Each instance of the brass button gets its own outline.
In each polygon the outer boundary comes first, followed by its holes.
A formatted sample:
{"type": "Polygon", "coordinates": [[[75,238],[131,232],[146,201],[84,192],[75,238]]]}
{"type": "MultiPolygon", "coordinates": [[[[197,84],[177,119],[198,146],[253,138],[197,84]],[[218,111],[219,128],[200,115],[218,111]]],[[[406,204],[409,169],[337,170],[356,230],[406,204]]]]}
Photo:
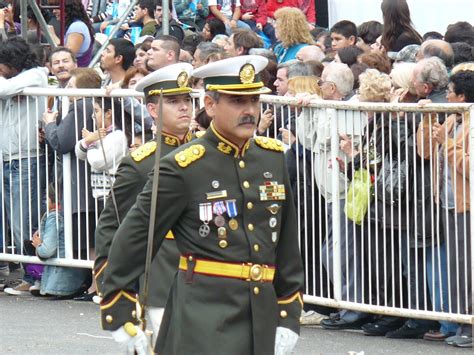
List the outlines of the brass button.
{"type": "Polygon", "coordinates": [[[134,310],[133,309],[132,313],[131,313],[133,318],[136,318],[136,311],[134,310]]]}
{"type": "Polygon", "coordinates": [[[286,318],[288,314],[287,315],[287,311],[283,310],[280,312],[280,317],[282,318],[286,318]]]}
{"type": "Polygon", "coordinates": [[[249,210],[253,208],[253,206],[254,206],[252,202],[248,202],[247,205],[247,207],[249,210]]]}
{"type": "Polygon", "coordinates": [[[108,323],[112,323],[113,321],[113,317],[111,315],[107,315],[105,318],[106,322],[108,323]]]}
{"type": "Polygon", "coordinates": [[[179,159],[184,162],[185,160],[186,162],[186,156],[185,155],[181,155],[179,159]]]}
{"type": "Polygon", "coordinates": [[[254,287],[253,289],[253,293],[256,295],[258,295],[260,291],[259,288],[260,287],[254,287]]]}
{"type": "Polygon", "coordinates": [[[248,223],[248,229],[249,231],[253,231],[254,229],[254,225],[250,223],[249,225],[248,223]]]}
{"type": "Polygon", "coordinates": [[[255,252],[258,252],[259,250],[259,245],[258,244],[254,244],[253,248],[255,252]]]}
{"type": "Polygon", "coordinates": [[[248,181],[244,181],[243,183],[243,187],[247,189],[250,187],[250,183],[248,181]]]}
{"type": "Polygon", "coordinates": [[[225,248],[229,245],[228,244],[226,240],[220,240],[219,242],[219,246],[224,249],[225,248]]]}
{"type": "Polygon", "coordinates": [[[196,148],[195,147],[192,151],[193,154],[195,155],[199,155],[199,150],[196,148]]]}
{"type": "Polygon", "coordinates": [[[188,261],[193,261],[193,257],[191,256],[189,256],[188,259],[188,261]]]}
{"type": "Polygon", "coordinates": [[[239,161],[239,167],[243,169],[244,167],[245,169],[245,165],[246,165],[244,161],[239,161]]]}

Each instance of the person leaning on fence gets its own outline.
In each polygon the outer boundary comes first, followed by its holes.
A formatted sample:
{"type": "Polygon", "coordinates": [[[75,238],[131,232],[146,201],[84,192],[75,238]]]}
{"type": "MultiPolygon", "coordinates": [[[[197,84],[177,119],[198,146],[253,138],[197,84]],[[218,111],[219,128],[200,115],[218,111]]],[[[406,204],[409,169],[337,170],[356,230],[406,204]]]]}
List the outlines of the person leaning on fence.
{"type": "MultiPolygon", "coordinates": [[[[330,161],[332,147],[327,137],[330,137],[331,121],[322,111],[307,111],[298,117],[297,124],[297,135],[300,143],[305,149],[310,149],[314,155],[313,172],[320,196],[317,196],[318,204],[326,206],[326,238],[322,246],[322,262],[332,281],[333,277],[333,250],[333,230],[332,225],[334,205],[339,204],[342,270],[349,270],[348,274],[342,272],[342,298],[360,302],[362,301],[360,282],[361,278],[361,270],[360,261],[359,254],[354,255],[354,246],[360,248],[361,231],[359,226],[347,219],[344,213],[345,197],[345,187],[348,183],[347,178],[343,172],[338,174],[339,182],[339,193],[335,197],[332,192],[332,186],[333,182],[332,171],[335,167],[330,161]],[[359,294],[354,295],[356,285],[359,294]],[[347,259],[350,266],[345,265],[347,259]],[[346,249],[349,254],[345,257],[346,249]]],[[[349,98],[352,92],[354,78],[351,70],[347,65],[340,63],[331,63],[323,70],[319,84],[324,100],[334,100],[341,101],[349,98]]],[[[330,319],[324,320],[322,316],[318,319],[325,328],[336,329],[343,329],[358,326],[367,318],[366,314],[342,309],[340,312],[332,314],[330,319]]],[[[361,143],[361,132],[349,132],[352,136],[355,146],[361,143]]],[[[338,150],[338,156],[345,161],[350,160],[343,151],[338,150]]],[[[307,319],[316,318],[310,314],[306,314],[303,320],[307,319]]],[[[309,94],[306,100],[317,98],[309,94]]],[[[363,122],[355,122],[360,125],[363,122]]]]}
{"type": "MultiPolygon", "coordinates": [[[[436,203],[440,209],[439,213],[442,223],[442,238],[435,255],[440,257],[441,276],[438,272],[439,265],[434,265],[434,274],[435,285],[432,284],[432,277],[428,275],[431,297],[437,310],[451,313],[472,314],[471,248],[469,172],[469,126],[470,118],[468,114],[453,114],[447,117],[446,122],[438,122],[426,117],[420,125],[417,134],[417,143],[418,153],[421,157],[432,160],[433,191],[436,203]]],[[[460,71],[453,75],[449,80],[447,99],[449,103],[474,103],[474,71],[460,71]]],[[[425,339],[432,340],[445,340],[448,344],[463,347],[472,347],[472,324],[463,324],[456,328],[450,322],[441,322],[441,329],[437,332],[425,334],[425,339]]],[[[432,271],[429,264],[428,270],[432,271]]]]}
{"type": "MultiPolygon", "coordinates": [[[[11,243],[12,249],[15,254],[22,254],[23,241],[29,239],[34,230],[38,228],[39,217],[44,203],[44,176],[45,168],[43,144],[40,143],[38,135],[38,122],[46,107],[45,101],[32,96],[18,96],[26,88],[47,88],[47,69],[40,67],[36,56],[26,42],[20,38],[12,38],[0,44],[0,148],[3,158],[3,165],[0,198],[5,208],[5,215],[0,212],[0,249],[4,254],[8,245],[2,245],[4,240],[11,243]],[[14,237],[3,237],[8,224],[14,237]]],[[[34,281],[25,274],[24,281],[19,287],[19,291],[27,291],[34,281]]],[[[0,262],[0,268],[2,275],[9,275],[8,263],[0,262]]]]}
{"type": "MultiPolygon", "coordinates": [[[[416,181],[410,194],[415,197],[409,200],[409,209],[415,212],[410,217],[411,224],[406,227],[404,233],[409,232],[408,239],[408,244],[401,244],[403,270],[407,274],[409,283],[406,287],[411,290],[417,290],[425,289],[426,285],[425,281],[416,270],[426,270],[427,273],[431,273],[433,260],[431,260],[432,250],[437,250],[438,228],[435,221],[431,221],[431,212],[433,208],[430,197],[430,174],[424,173],[429,170],[429,165],[419,159],[409,163],[415,167],[410,173],[413,177],[407,181],[416,181]],[[415,220],[425,220],[425,228],[420,228],[414,224],[415,220]],[[425,250],[428,256],[425,263],[423,257],[425,250]]],[[[435,102],[446,102],[444,89],[446,86],[448,77],[446,68],[440,58],[427,58],[419,61],[413,69],[412,84],[419,98],[431,98],[435,102]]],[[[405,320],[395,317],[380,317],[376,322],[363,325],[364,332],[371,335],[385,335],[392,338],[419,338],[437,326],[431,321],[419,319],[411,319],[405,320]]],[[[422,293],[410,291],[409,296],[409,306],[414,309],[423,305],[430,308],[429,299],[425,299],[422,293]]],[[[411,127],[421,121],[421,115],[413,115],[414,123],[408,125],[411,127]]],[[[406,127],[406,119],[401,115],[401,121],[406,127]]],[[[409,148],[408,152],[412,152],[414,148],[409,148]]],[[[411,132],[405,136],[410,137],[411,132]]],[[[441,112],[440,117],[445,117],[441,112]]]]}
{"type": "MultiPolygon", "coordinates": [[[[58,112],[44,112],[43,117],[45,136],[48,145],[58,154],[61,162],[64,154],[71,153],[71,182],[63,181],[63,184],[70,183],[73,192],[71,196],[74,252],[84,258],[88,247],[87,234],[93,247],[93,235],[95,228],[95,209],[94,200],[90,189],[86,188],[90,186],[90,173],[83,161],[77,159],[74,152],[76,143],[81,139],[81,132],[83,128],[93,132],[94,125],[92,117],[93,111],[93,103],[91,97],[70,98],[68,111],[61,121],[58,117],[58,112]]],[[[71,76],[67,88],[100,88],[101,79],[95,70],[86,68],[78,68],[71,71],[71,76]]],[[[61,163],[57,172],[58,177],[62,177],[61,163]]]]}
{"type": "MultiPolygon", "coordinates": [[[[159,353],[200,354],[290,354],[298,339],[303,271],[298,247],[295,208],[284,161],[282,142],[263,137],[253,138],[260,107],[259,94],[267,91],[257,75],[267,64],[267,59],[257,56],[240,56],[209,64],[194,72],[194,76],[203,78],[206,89],[205,106],[208,113],[213,119],[209,128],[203,136],[187,144],[161,159],[157,200],[158,213],[154,228],[153,251],[157,251],[169,230],[173,231],[181,256],[179,266],[167,303],[155,350],[159,353]]],[[[151,178],[115,234],[105,273],[101,308],[102,328],[113,331],[113,336],[144,354],[143,348],[147,346],[135,316],[136,301],[133,286],[135,278],[143,272],[153,182],[151,178]]]]}
{"type": "MultiPolygon", "coordinates": [[[[137,90],[144,91],[149,112],[155,119],[158,115],[159,109],[159,92],[163,89],[163,128],[161,140],[161,156],[165,156],[181,145],[188,142],[192,137],[188,130],[191,119],[192,104],[190,94],[191,90],[185,78],[191,77],[192,69],[191,64],[179,63],[158,70],[147,76],[137,84],[137,90]]],[[[96,233],[96,259],[94,263],[94,273],[99,295],[102,296],[102,282],[110,247],[115,233],[123,219],[132,206],[148,179],[148,175],[153,168],[155,159],[156,141],[150,141],[124,158],[116,173],[116,179],[113,189],[118,212],[115,211],[114,201],[109,198],[100,217],[96,233]]],[[[155,259],[151,276],[149,304],[149,314],[153,330],[156,337],[161,321],[163,311],[173,279],[178,267],[179,255],[172,233],[169,233],[155,259]]]]}
{"type": "MultiPolygon", "coordinates": [[[[382,159],[386,159],[388,164],[395,157],[389,156],[383,157],[381,152],[388,152],[388,147],[395,144],[389,136],[387,127],[391,125],[390,117],[379,113],[373,114],[367,118],[368,124],[364,129],[365,123],[361,121],[362,142],[358,143],[349,138],[354,132],[347,132],[341,135],[340,149],[346,154],[347,159],[338,158],[340,164],[344,166],[346,175],[352,181],[345,192],[345,202],[341,207],[341,218],[344,224],[346,218],[356,224],[352,226],[362,238],[358,238],[349,248],[357,250],[349,255],[349,268],[356,264],[356,271],[349,271],[349,275],[357,275],[355,282],[350,276],[350,284],[356,285],[359,290],[366,290],[365,299],[360,299],[359,302],[364,302],[368,300],[372,303],[377,304],[383,300],[385,294],[389,295],[390,291],[383,287],[385,280],[389,285],[392,279],[396,279],[393,273],[396,269],[393,265],[394,260],[389,259],[390,251],[386,255],[382,255],[384,249],[388,243],[382,248],[384,231],[390,224],[384,225],[385,205],[380,203],[376,200],[369,201],[368,196],[360,197],[356,188],[356,182],[362,181],[367,182],[367,178],[359,179],[360,174],[374,175],[379,179],[384,179],[384,172],[380,170],[382,159]],[[362,284],[360,267],[369,271],[368,284],[362,284]],[[388,269],[389,275],[387,280],[379,278],[385,267],[388,269]],[[368,245],[369,254],[366,259],[361,249],[362,245],[368,245]]],[[[367,69],[360,77],[360,83],[358,99],[362,102],[388,102],[390,97],[391,83],[388,76],[374,69],[367,69]]],[[[338,317],[331,315],[330,319],[322,322],[323,327],[329,329],[344,329],[359,328],[367,323],[369,314],[351,311],[341,311],[338,317]]],[[[366,192],[363,187],[361,192],[366,192]]],[[[351,297],[352,289],[348,296],[351,297]]]]}

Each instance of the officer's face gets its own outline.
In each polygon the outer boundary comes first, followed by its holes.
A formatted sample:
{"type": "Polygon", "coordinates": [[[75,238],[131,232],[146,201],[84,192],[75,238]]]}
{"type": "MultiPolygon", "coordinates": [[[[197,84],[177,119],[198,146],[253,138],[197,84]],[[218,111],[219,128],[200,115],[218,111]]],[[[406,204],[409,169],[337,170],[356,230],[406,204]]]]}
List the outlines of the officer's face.
{"type": "MultiPolygon", "coordinates": [[[[180,137],[188,131],[191,120],[192,112],[192,100],[189,94],[182,94],[184,95],[163,96],[163,130],[168,133],[180,137]]],[[[149,103],[147,108],[151,116],[155,119],[158,117],[159,107],[159,103],[155,104],[149,103]]]]}
{"type": "Polygon", "coordinates": [[[253,136],[258,122],[260,111],[259,95],[234,95],[220,94],[219,100],[215,101],[211,96],[205,96],[205,105],[206,111],[213,120],[215,127],[221,134],[234,143],[241,146],[249,139],[253,136]]]}

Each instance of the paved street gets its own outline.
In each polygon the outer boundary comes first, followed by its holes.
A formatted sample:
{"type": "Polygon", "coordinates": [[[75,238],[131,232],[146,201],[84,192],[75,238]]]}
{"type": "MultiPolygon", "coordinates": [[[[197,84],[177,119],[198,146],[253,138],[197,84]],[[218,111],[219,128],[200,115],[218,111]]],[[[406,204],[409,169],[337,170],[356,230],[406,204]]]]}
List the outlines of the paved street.
{"type": "MultiPolygon", "coordinates": [[[[20,297],[10,296],[0,292],[0,354],[30,355],[41,354],[66,354],[70,355],[95,354],[121,354],[120,349],[114,342],[108,333],[100,329],[98,307],[90,302],[66,301],[55,301],[29,296],[20,297]]],[[[364,355],[379,354],[472,354],[469,350],[457,349],[441,344],[435,344],[420,340],[392,340],[381,338],[366,337],[359,332],[341,332],[324,330],[318,327],[303,329],[295,354],[307,355],[326,354],[347,354],[351,351],[358,352],[364,351],[364,355]]]]}
{"type": "MultiPolygon", "coordinates": [[[[0,354],[17,355],[81,355],[85,354],[118,355],[122,353],[120,348],[113,340],[109,333],[102,330],[100,324],[98,306],[90,302],[83,302],[71,300],[56,301],[45,298],[29,296],[11,296],[0,291],[0,354]]],[[[394,340],[378,337],[367,337],[358,331],[330,331],[317,327],[306,327],[302,329],[301,336],[294,354],[303,355],[349,354],[358,355],[403,354],[431,354],[468,355],[472,354],[472,350],[460,349],[437,343],[433,343],[422,340],[394,340]]],[[[21,277],[20,271],[16,270],[7,278],[11,280],[21,277]]],[[[227,355],[225,354],[208,354],[212,355],[227,355]]]]}

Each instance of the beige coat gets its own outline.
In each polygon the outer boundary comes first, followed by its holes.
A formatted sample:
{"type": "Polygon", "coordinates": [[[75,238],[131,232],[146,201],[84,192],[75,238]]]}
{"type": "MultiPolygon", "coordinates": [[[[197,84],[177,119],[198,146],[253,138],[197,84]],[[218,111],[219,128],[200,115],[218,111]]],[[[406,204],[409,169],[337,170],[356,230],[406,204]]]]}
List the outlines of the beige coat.
{"type": "MultiPolygon", "coordinates": [[[[446,120],[441,129],[447,129],[448,139],[442,146],[443,150],[447,159],[448,165],[451,169],[451,174],[455,199],[456,213],[462,213],[470,210],[469,169],[469,115],[466,114],[459,129],[456,139],[452,138],[454,125],[456,121],[460,116],[452,113],[446,120]]],[[[431,163],[433,178],[433,188],[437,203],[439,201],[438,176],[439,169],[437,169],[438,161],[439,144],[433,141],[430,148],[430,141],[432,137],[431,129],[433,122],[426,116],[419,126],[417,133],[417,153],[426,160],[432,158],[431,163]]]]}

